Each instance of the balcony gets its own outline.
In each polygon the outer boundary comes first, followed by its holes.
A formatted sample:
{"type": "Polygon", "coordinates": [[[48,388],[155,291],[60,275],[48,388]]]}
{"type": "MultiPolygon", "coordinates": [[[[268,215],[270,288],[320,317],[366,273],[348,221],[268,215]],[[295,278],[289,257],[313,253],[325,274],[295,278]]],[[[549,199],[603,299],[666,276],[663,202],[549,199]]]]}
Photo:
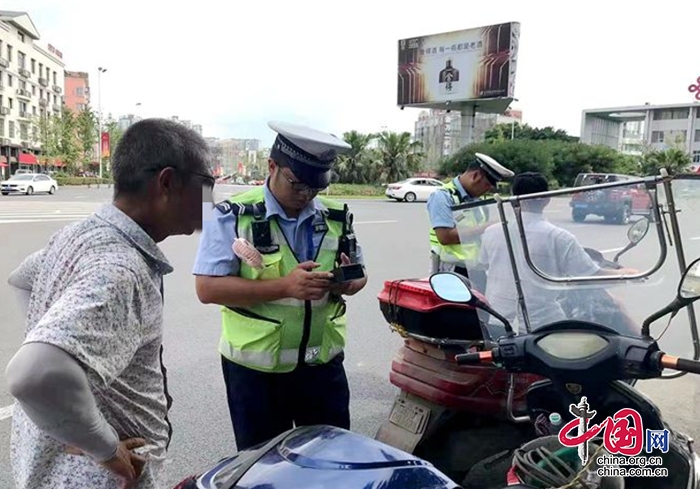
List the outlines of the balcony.
{"type": "Polygon", "coordinates": [[[4,146],[8,146],[12,144],[12,143],[11,139],[7,138],[4,138],[0,140],[1,145],[4,146]]]}
{"type": "Polygon", "coordinates": [[[53,104],[52,107],[53,110],[56,111],[60,111],[61,109],[61,105],[57,104],[53,104]]]}
{"type": "Polygon", "coordinates": [[[19,114],[19,118],[21,119],[30,120],[32,117],[31,113],[26,111],[20,111],[19,114]]]}
{"type": "Polygon", "coordinates": [[[18,71],[20,75],[21,76],[28,79],[32,76],[31,75],[30,71],[23,68],[20,68],[18,71]]]}
{"type": "Polygon", "coordinates": [[[38,78],[40,79],[38,81],[40,85],[44,87],[48,87],[49,86],[49,82],[47,78],[38,78]]]}
{"type": "Polygon", "coordinates": [[[5,116],[9,115],[10,113],[10,108],[6,107],[1,107],[0,110],[0,115],[5,116]]]}
{"type": "Polygon", "coordinates": [[[54,84],[52,87],[52,89],[55,93],[60,94],[62,93],[62,87],[59,86],[54,84]]]}
{"type": "Polygon", "coordinates": [[[0,57],[0,66],[1,66],[5,68],[9,68],[9,64],[10,64],[8,60],[4,58],[0,57]]]}
{"type": "Polygon", "coordinates": [[[17,89],[16,93],[19,98],[29,99],[30,100],[32,95],[31,94],[28,90],[19,88],[21,89],[17,89]]]}
{"type": "Polygon", "coordinates": [[[42,99],[39,100],[39,105],[42,107],[44,107],[48,106],[48,102],[47,100],[42,98],[42,99]]]}

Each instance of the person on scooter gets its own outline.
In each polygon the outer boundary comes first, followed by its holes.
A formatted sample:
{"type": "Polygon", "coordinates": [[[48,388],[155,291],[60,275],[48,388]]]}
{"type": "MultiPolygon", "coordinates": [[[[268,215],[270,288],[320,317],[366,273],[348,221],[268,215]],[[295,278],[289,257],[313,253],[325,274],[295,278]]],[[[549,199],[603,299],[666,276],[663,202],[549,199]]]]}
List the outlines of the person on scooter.
{"type": "Polygon", "coordinates": [[[485,272],[478,267],[478,258],[481,234],[489,226],[488,217],[480,207],[463,212],[463,218],[470,220],[470,232],[466,237],[463,232],[462,239],[468,239],[468,243],[460,243],[460,238],[451,207],[460,203],[475,200],[497,187],[497,183],[513,176],[514,173],[489,156],[481,153],[475,153],[475,159],[462,174],[456,177],[441,189],[431,194],[428,200],[427,205],[430,221],[430,237],[432,273],[440,271],[453,271],[469,278],[475,288],[481,292],[485,291],[486,279],[485,272]],[[465,267],[471,265],[469,270],[465,267]]]}
{"type": "MultiPolygon", "coordinates": [[[[550,202],[549,198],[522,200],[522,218],[530,256],[534,265],[544,272],[554,276],[629,275],[640,273],[632,268],[603,269],[593,261],[572,233],[548,221],[544,215],[544,210],[550,202]]],[[[488,269],[486,295],[491,306],[511,322],[520,317],[518,313],[518,297],[506,241],[501,222],[488,228],[483,234],[479,262],[488,269]]],[[[544,287],[541,278],[536,277],[529,267],[516,240],[514,248],[531,326],[535,328],[568,318],[558,300],[561,290],[544,287]]],[[[517,175],[513,180],[512,195],[524,195],[549,191],[549,185],[545,177],[538,172],[528,172],[517,175]]],[[[517,222],[513,221],[510,225],[511,240],[518,236],[517,222]]]]}
{"type": "Polygon", "coordinates": [[[217,205],[212,219],[205,221],[194,269],[197,295],[202,303],[222,305],[222,336],[219,346],[230,414],[238,450],[248,449],[298,425],[326,424],[350,429],[349,388],[343,364],[345,340],[345,301],[342,296],[357,294],[366,284],[367,276],[334,283],[331,270],[350,263],[363,264],[362,251],[355,238],[348,206],[316,195],[329,185],[331,167],[338,153],[347,151],[350,146],[335,136],[292,124],[270,123],[270,127],[278,133],[269,158],[269,175],[264,185],[236,195],[217,205]]]}

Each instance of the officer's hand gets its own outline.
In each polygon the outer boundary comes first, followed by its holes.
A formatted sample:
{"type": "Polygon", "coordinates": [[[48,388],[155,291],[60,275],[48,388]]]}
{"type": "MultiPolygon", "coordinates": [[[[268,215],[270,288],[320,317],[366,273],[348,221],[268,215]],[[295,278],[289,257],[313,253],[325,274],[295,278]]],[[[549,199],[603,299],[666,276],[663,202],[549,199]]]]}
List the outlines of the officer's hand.
{"type": "MultiPolygon", "coordinates": [[[[339,283],[333,283],[330,287],[331,292],[337,295],[346,295],[353,291],[356,280],[339,283]]],[[[345,266],[351,264],[351,260],[349,258],[345,253],[341,253],[341,266],[345,266]]]]}
{"type": "Polygon", "coordinates": [[[288,275],[283,279],[286,281],[287,295],[300,300],[320,300],[329,291],[332,281],[333,275],[329,272],[314,272],[313,270],[321,265],[312,261],[308,261],[301,263],[288,275]]]}

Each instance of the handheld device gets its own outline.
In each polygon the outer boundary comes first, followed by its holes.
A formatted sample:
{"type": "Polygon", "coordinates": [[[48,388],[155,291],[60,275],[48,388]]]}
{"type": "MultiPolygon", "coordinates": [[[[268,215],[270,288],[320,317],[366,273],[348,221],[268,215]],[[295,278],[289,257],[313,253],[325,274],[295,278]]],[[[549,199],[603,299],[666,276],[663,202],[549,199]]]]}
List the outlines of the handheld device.
{"type": "Polygon", "coordinates": [[[334,276],[334,282],[344,282],[359,279],[365,277],[363,266],[360,264],[351,264],[347,265],[341,266],[331,271],[334,276]]]}

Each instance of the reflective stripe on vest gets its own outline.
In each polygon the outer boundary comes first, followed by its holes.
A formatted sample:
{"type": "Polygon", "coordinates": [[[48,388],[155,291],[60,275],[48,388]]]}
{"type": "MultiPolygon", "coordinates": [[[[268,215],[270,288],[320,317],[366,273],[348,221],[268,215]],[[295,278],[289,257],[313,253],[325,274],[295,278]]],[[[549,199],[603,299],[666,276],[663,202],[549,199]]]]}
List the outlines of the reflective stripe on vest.
{"type": "MultiPolygon", "coordinates": [[[[227,359],[250,368],[267,372],[290,372],[297,366],[300,360],[308,364],[319,364],[326,363],[342,351],[345,345],[345,301],[326,294],[321,300],[305,301],[290,298],[239,308],[222,307],[222,334],[218,351],[227,359]]],[[[271,280],[286,276],[301,262],[306,261],[306,257],[296,257],[276,221],[273,217],[269,220],[272,242],[280,248],[273,253],[263,254],[263,270],[254,269],[241,261],[239,276],[251,280],[271,280]]],[[[337,252],[342,231],[342,222],[325,218],[326,227],[315,261],[321,265],[314,271],[329,271],[336,267],[337,252]]],[[[237,235],[254,244],[252,228],[254,217],[250,215],[237,215],[237,235]]],[[[231,198],[230,202],[246,204],[263,202],[264,196],[262,186],[231,198]]],[[[327,199],[318,198],[326,207],[342,210],[343,206],[327,199]]]]}
{"type": "MultiPolygon", "coordinates": [[[[480,246],[480,238],[475,238],[467,242],[459,244],[445,245],[439,242],[435,230],[430,227],[430,240],[431,250],[438,255],[441,262],[463,265],[476,264],[478,261],[480,246]]],[[[475,226],[486,221],[486,216],[481,208],[463,210],[461,214],[462,220],[458,226],[475,226]]],[[[458,191],[453,181],[444,184],[444,190],[437,191],[448,191],[452,197],[454,205],[461,204],[458,191]]]]}

